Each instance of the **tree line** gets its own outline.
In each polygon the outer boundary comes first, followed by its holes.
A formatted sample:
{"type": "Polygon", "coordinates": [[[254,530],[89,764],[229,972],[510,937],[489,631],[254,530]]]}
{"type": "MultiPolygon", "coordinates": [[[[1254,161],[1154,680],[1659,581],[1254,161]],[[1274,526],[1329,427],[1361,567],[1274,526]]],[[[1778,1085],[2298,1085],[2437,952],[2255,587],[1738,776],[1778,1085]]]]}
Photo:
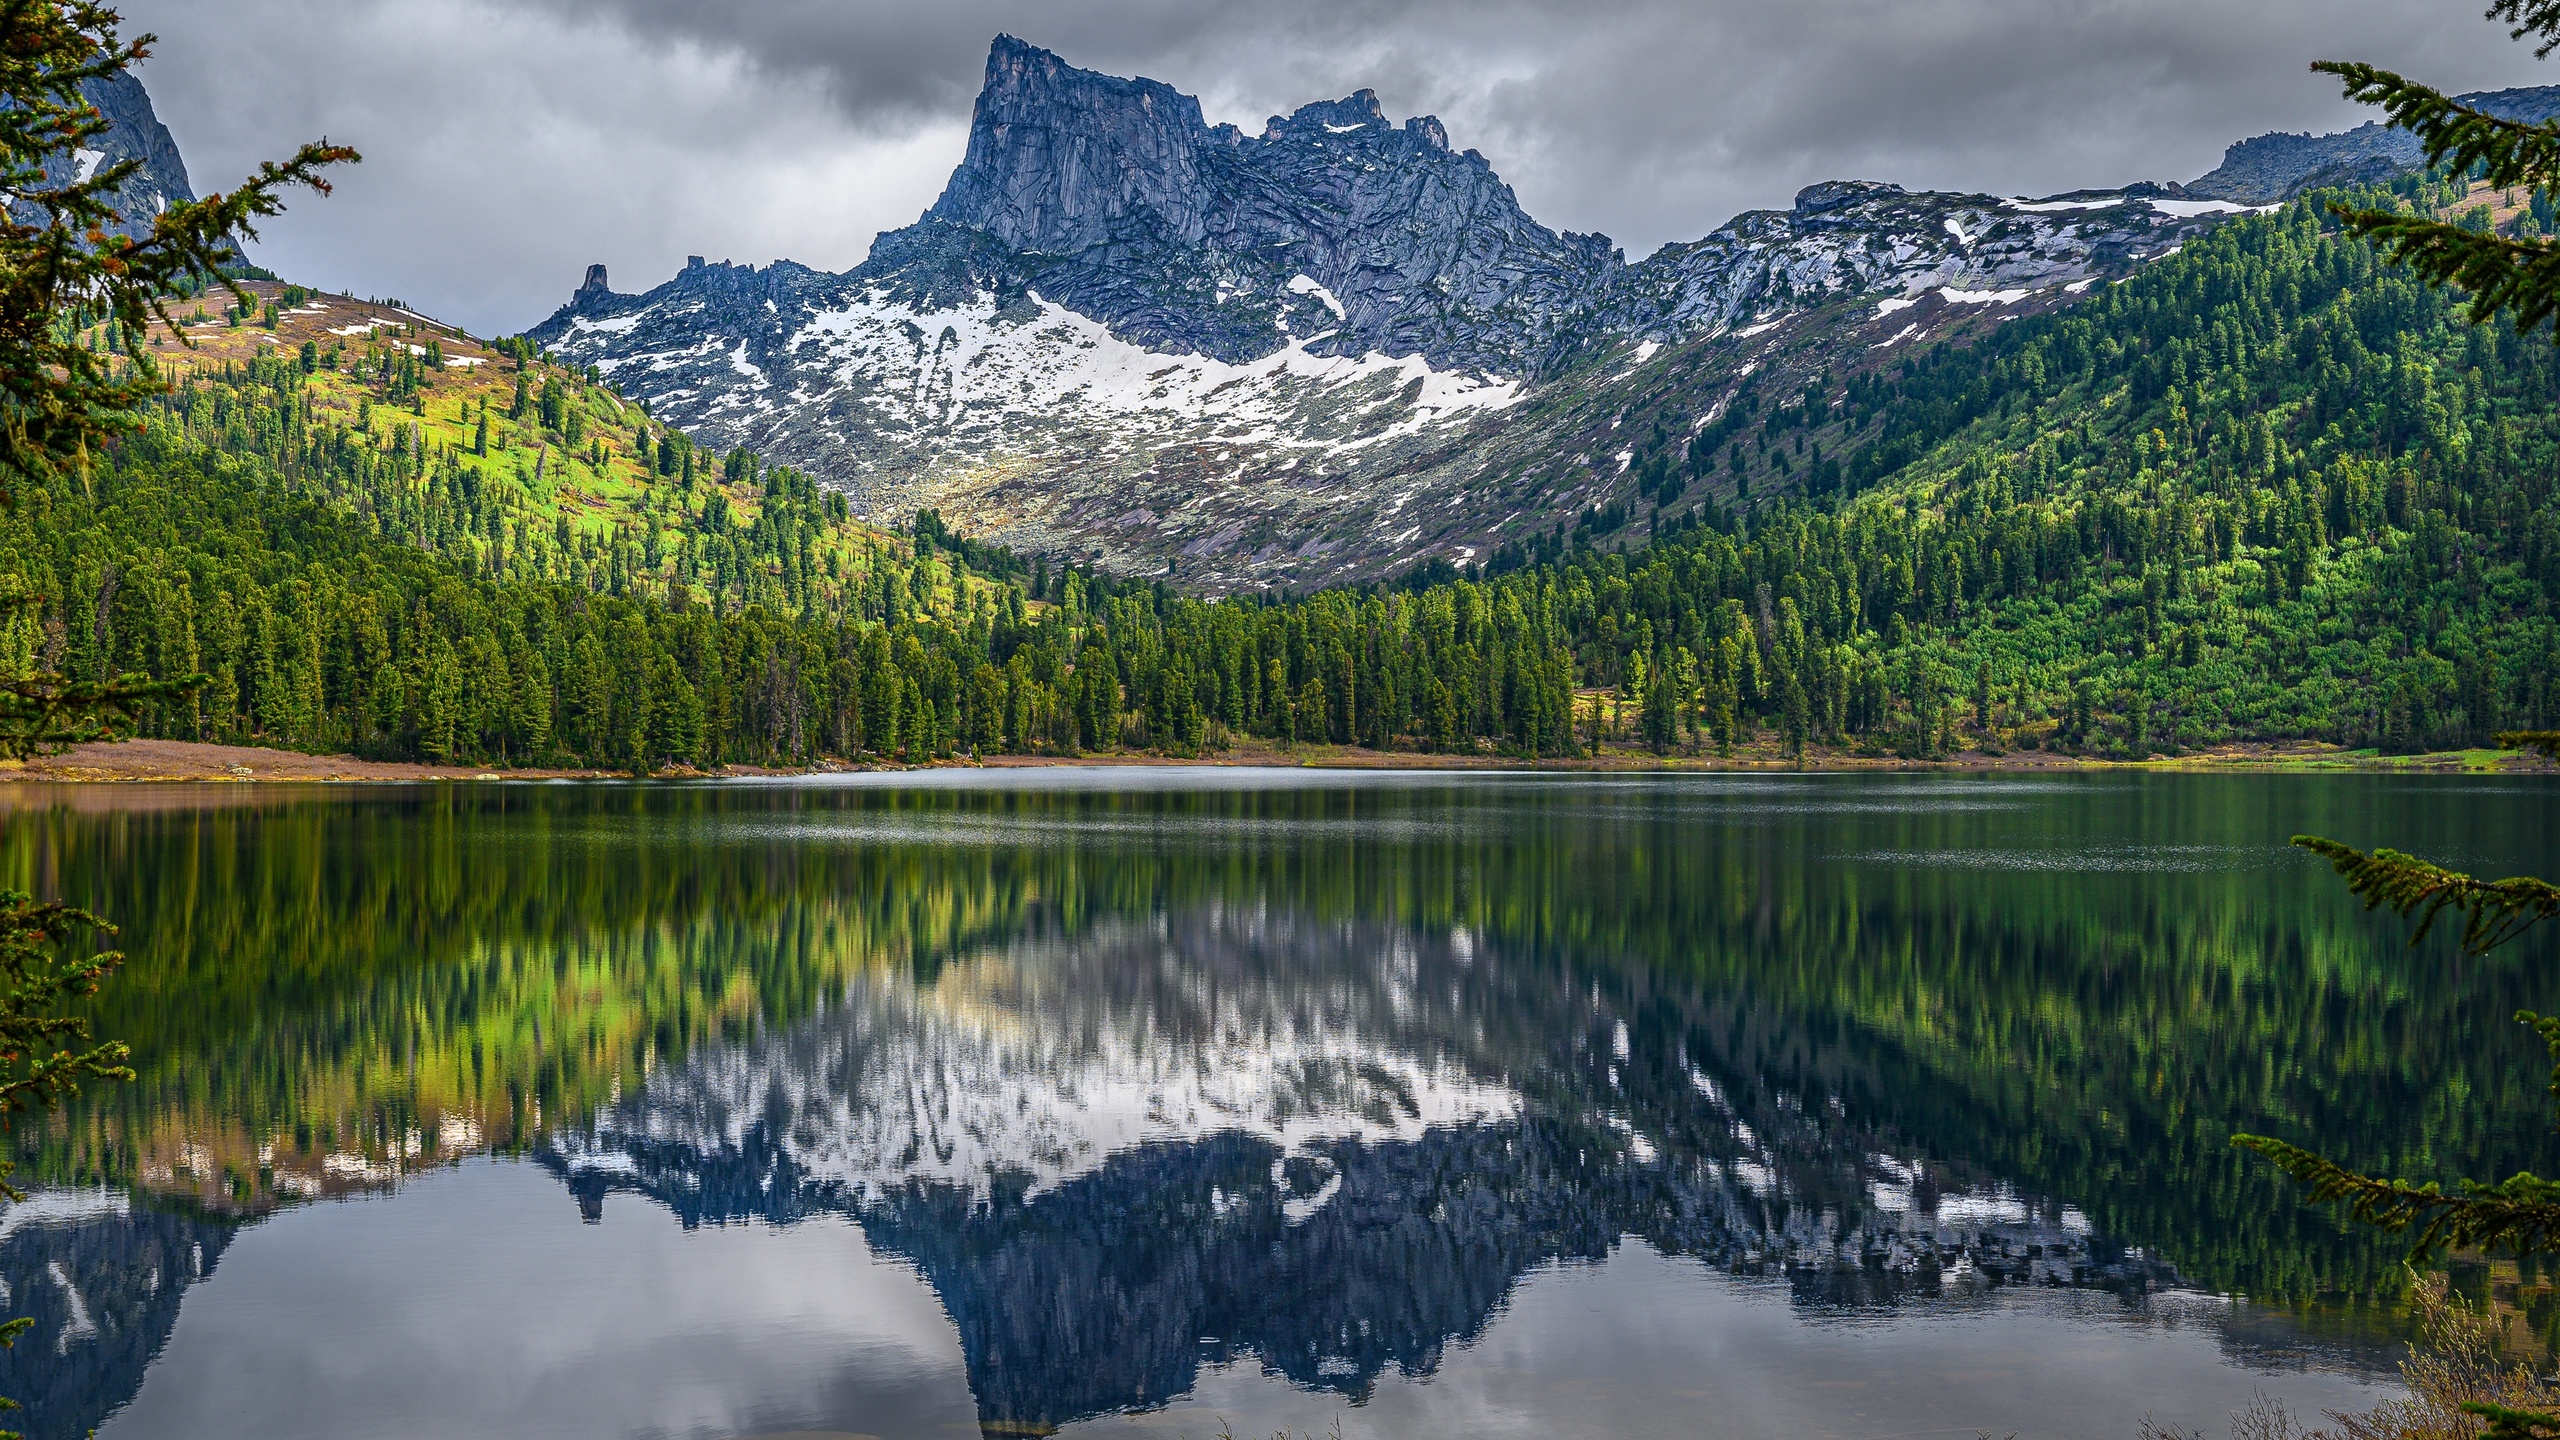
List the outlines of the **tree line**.
{"type": "MultiPolygon", "coordinates": [[[[640,509],[599,530],[468,445],[436,443],[394,411],[347,416],[312,403],[309,368],[292,355],[193,371],[84,476],[54,476],[0,520],[0,574],[47,600],[4,637],[10,657],[80,675],[206,673],[209,685],[144,717],[147,733],[466,763],[655,767],[1138,749],[1190,755],[1244,738],[1542,758],[1634,744],[1665,753],[1824,745],[1919,756],[2015,744],[2134,756],[2237,740],[2312,738],[2398,750],[2479,743],[2500,726],[2549,719],[2560,575],[2551,347],[2464,324],[2458,299],[2425,289],[2304,204],[2232,223],[2067,312],[2012,324],[1987,341],[1727,408],[1766,435],[1817,429],[1838,448],[1795,493],[1656,516],[1651,544],[1619,554],[1569,524],[1438,582],[1213,601],[960,541],[929,514],[897,538],[863,531],[806,475],[638,427],[661,482],[640,509]]],[[[515,406],[528,426],[575,424],[559,392],[584,381],[533,366],[515,406]]],[[[1715,452],[1674,436],[1632,466],[1659,505],[1668,475],[1715,452]]],[[[385,401],[407,383],[394,365],[373,373],[385,401]]]]}

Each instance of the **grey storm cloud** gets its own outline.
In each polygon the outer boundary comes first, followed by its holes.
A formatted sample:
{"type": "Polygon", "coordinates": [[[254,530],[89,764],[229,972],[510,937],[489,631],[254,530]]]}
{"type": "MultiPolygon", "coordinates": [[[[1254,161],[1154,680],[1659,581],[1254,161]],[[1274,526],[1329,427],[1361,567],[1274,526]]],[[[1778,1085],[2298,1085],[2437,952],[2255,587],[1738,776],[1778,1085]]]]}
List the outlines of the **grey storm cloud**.
{"type": "Polygon", "coordinates": [[[1911,186],[2028,194],[2202,174],[2230,141],[2271,130],[2339,130],[2368,118],[2306,67],[2316,57],[2368,58],[2461,91],[2560,81],[2471,7],[2359,0],[1307,0],[429,0],[125,0],[129,23],[163,38],[144,75],[201,188],[218,187],[263,158],[324,132],[366,152],[332,200],[306,200],[270,228],[259,257],[298,279],[402,299],[483,331],[512,331],[542,318],[593,260],[609,263],[618,289],[654,285],[691,254],[838,268],[858,262],[876,232],[913,221],[957,161],[989,40],[1010,32],[1089,68],[1156,78],[1201,97],[1210,117],[1256,128],[1265,116],[1372,87],[1391,114],[1438,113],[1457,145],[1478,147],[1546,223],[1611,235],[1635,257],[1831,177],[1887,179],[1911,186]]]}

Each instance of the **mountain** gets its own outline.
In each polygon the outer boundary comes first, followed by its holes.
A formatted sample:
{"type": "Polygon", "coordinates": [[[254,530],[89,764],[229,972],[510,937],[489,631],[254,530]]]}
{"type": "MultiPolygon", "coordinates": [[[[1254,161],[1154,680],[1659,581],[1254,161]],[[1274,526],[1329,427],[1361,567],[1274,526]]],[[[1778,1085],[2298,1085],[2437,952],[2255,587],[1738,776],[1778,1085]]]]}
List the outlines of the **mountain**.
{"type": "MultiPolygon", "coordinates": [[[[2422,165],[2425,150],[2410,132],[2379,122],[2370,123],[2333,135],[2271,133],[2236,143],[2227,150],[2221,166],[2183,188],[2191,196],[2259,205],[2281,202],[2318,186],[2370,182],[2422,165]]],[[[2560,85],[2466,94],[2456,100],[2502,118],[2538,123],[2560,117],[2560,85]]]]}
{"type": "Polygon", "coordinates": [[[172,203],[195,199],[181,154],[167,129],[159,120],[141,81],[129,72],[83,82],[82,95],[110,122],[110,129],[95,141],[96,147],[50,158],[45,170],[47,184],[59,186],[83,179],[104,167],[134,159],[142,165],[118,190],[112,200],[125,221],[114,229],[136,237],[149,233],[152,220],[172,203]]]}
{"type": "Polygon", "coordinates": [[[1891,363],[1901,344],[2059,303],[2180,244],[2238,205],[2148,185],[2033,202],[1836,181],[1631,265],[1605,237],[1552,231],[1528,215],[1480,153],[1455,150],[1436,118],[1389,120],[1370,91],[1273,117],[1258,135],[1204,121],[1198,101],[1157,82],[1101,76],[1007,36],[994,44],[964,159],[918,224],[883,236],[851,272],[695,263],[645,295],[614,293],[602,268],[531,337],[572,362],[593,365],[711,447],[747,447],[807,469],[877,516],[929,505],[1013,545],[1219,590],[1300,587],[1389,573],[1435,559],[1463,564],[1627,491],[1629,420],[1696,433],[1732,402],[1742,381],[1779,393],[1829,365],[1891,363]]]}

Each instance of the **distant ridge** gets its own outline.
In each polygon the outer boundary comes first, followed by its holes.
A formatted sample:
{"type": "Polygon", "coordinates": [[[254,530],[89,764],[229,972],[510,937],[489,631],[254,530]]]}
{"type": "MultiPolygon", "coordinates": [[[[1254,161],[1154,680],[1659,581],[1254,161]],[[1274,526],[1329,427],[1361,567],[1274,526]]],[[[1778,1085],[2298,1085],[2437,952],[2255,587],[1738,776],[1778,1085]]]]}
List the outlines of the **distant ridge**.
{"type": "MultiPolygon", "coordinates": [[[[2307,190],[2329,185],[2378,180],[2422,164],[2425,154],[2414,135],[2378,120],[2341,133],[2320,136],[2274,132],[2230,145],[2220,167],[2184,187],[2189,196],[2254,205],[2279,203],[2307,190]]],[[[2474,93],[2456,97],[2459,101],[2506,119],[2540,123],[2560,116],[2560,85],[2474,93]]]]}

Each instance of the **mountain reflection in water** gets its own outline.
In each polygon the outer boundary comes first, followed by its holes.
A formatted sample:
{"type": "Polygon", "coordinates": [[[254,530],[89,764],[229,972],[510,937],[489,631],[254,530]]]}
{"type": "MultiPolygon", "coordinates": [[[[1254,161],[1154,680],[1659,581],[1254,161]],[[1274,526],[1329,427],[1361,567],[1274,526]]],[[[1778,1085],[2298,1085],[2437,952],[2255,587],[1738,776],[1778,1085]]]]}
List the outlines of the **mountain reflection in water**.
{"type": "MultiPolygon", "coordinates": [[[[2339,1376],[2323,1398],[2389,1372],[2389,1344],[2204,1293],[2355,1297],[2389,1274],[2390,1251],[2301,1208],[2221,1145],[2232,1128],[2312,1125],[2366,1159],[2424,1152],[2476,1170],[2539,1156],[2549,1140],[2479,1098],[2530,1094],[2531,1058],[2489,1019],[2533,998],[2531,958],[2461,971],[2356,912],[2280,844],[2293,829],[2424,831],[2429,794],[2332,780],[2142,777],[2033,786],[1846,779],[1789,783],[1275,782],[1205,787],[1119,776],[1095,789],[507,788],[77,810],[26,792],[0,851],[24,882],[117,915],[137,947],[129,980],[100,1000],[101,1030],[133,1039],[141,1075],[21,1141],[44,1198],[0,1215],[0,1282],[38,1327],[0,1366],[34,1436],[204,1433],[177,1385],[212,1395],[242,1341],[179,1317],[183,1295],[259,1294],[275,1277],[235,1280],[244,1230],[286,1226],[308,1199],[402,1191],[484,1150],[538,1163],[567,1211],[615,1231],[666,1213],[695,1235],[848,1225],[866,1264],[910,1265],[940,1303],[980,1427],[1016,1435],[1173,1403],[1253,1371],[1340,1406],[1439,1375],[1565,1266],[1640,1249],[1782,1291],[1815,1324],[2012,1312],[2023,1289],[2083,1292],[2131,1321],[2209,1330],[2226,1367],[2339,1376]]],[[[887,1435],[874,1338],[829,1361],[828,1399],[736,1395],[729,1410],[560,1422],[554,1433],[692,1433],[837,1424],[887,1435]]],[[[2546,837],[2532,790],[2473,802],[2465,849],[2529,863],[2546,837]]],[[[330,1421],[272,1382],[239,1433],[329,1433],[330,1421]]],[[[2022,1433],[2128,1433],[2139,1416],[1992,1413],[2022,1433]]],[[[496,1271],[470,1303],[502,1329],[513,1301],[496,1271]]],[[[1627,1377],[1668,1397],[1695,1375],[1627,1377]]],[[[449,1245],[517,1224],[482,1218],[449,1245]]]]}
{"type": "Polygon", "coordinates": [[[1738,1015],[1608,996],[1571,971],[1508,963],[1497,946],[1283,914],[1207,911],[1012,945],[947,964],[929,989],[868,978],[789,1034],[708,1047],[541,1151],[593,1216],[615,1189],[649,1195],[692,1225],[841,1211],[928,1277],[960,1330],[972,1390],[991,1426],[1042,1428],[1186,1393],[1200,1366],[1249,1355],[1300,1384],[1365,1397],[1382,1371],[1429,1375],[1448,1344],[1475,1339],[1523,1272],[1559,1259],[1602,1259],[1627,1235],[1729,1268],[1786,1275],[1807,1302],[1863,1306],[2006,1283],[2104,1286],[2139,1295],[2175,1276],[2089,1231],[2078,1212],[2017,1198],[1994,1181],[1978,1190],[1849,1118],[1837,1096],[1772,1087],[1723,1051],[1738,1015]]]}

